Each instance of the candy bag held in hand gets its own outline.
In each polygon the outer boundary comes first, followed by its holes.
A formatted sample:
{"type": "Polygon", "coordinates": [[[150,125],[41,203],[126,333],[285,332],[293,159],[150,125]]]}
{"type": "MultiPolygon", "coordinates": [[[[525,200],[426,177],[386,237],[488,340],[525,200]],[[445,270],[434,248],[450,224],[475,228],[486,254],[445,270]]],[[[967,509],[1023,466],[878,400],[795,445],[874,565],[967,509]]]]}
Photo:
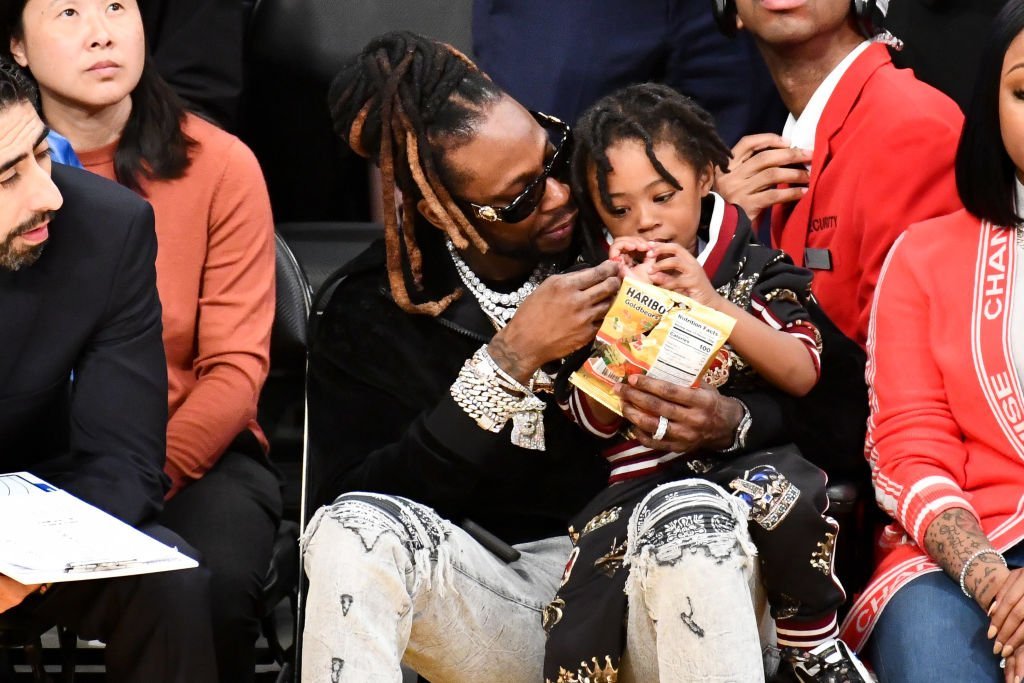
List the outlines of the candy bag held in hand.
{"type": "Polygon", "coordinates": [[[630,374],[647,374],[658,379],[688,386],[696,386],[731,332],[736,321],[730,316],[698,303],[683,295],[626,277],[597,334],[592,354],[570,379],[573,384],[611,410],[621,415],[621,402],[612,390],[613,385],[625,381],[630,374]]]}

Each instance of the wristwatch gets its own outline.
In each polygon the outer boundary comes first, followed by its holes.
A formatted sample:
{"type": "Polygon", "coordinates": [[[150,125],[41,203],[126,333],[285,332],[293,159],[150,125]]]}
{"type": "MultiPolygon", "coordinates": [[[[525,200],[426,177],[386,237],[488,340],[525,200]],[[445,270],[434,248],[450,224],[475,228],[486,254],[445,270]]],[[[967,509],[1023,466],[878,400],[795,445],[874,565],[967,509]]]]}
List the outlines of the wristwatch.
{"type": "Polygon", "coordinates": [[[749,409],[744,402],[738,399],[733,399],[738,402],[742,409],[743,413],[735,431],[733,443],[728,448],[720,450],[721,453],[732,453],[740,450],[746,448],[746,444],[747,438],[752,421],[749,409]]]}

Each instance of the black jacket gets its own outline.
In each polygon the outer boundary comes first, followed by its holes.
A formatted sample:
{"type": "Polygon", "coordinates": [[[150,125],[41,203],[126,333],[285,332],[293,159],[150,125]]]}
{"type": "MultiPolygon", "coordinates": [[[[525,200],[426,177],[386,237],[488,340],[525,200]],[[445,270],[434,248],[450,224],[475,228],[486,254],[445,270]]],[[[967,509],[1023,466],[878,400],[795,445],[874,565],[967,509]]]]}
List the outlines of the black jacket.
{"type": "MultiPolygon", "coordinates": [[[[313,509],[348,491],[369,491],[404,496],[427,505],[456,522],[467,517],[510,543],[564,534],[567,519],[601,489],[608,474],[596,441],[572,424],[549,398],[545,415],[546,451],[530,451],[510,444],[510,424],[498,435],[479,428],[452,399],[448,391],[465,361],[493,335],[493,328],[471,296],[466,294],[438,318],[404,313],[392,299],[386,278],[383,242],[377,242],[342,270],[345,275],[312,329],[310,340],[309,398],[313,509]]],[[[459,281],[445,247],[436,240],[421,240],[426,268],[424,297],[435,298],[453,290],[459,281]]]]}
{"type": "Polygon", "coordinates": [[[50,237],[37,263],[17,271],[0,271],[0,472],[28,470],[134,525],[152,518],[160,511],[167,482],[163,472],[167,410],[167,376],[161,336],[161,311],[156,289],[155,268],[156,242],[151,206],[129,190],[89,173],[54,164],[53,177],[65,201],[50,225],[50,237]]]}
{"type": "Polygon", "coordinates": [[[864,377],[866,358],[864,351],[837,328],[810,293],[810,271],[795,267],[783,252],[760,245],[753,234],[747,218],[740,209],[721,262],[727,266],[715,269],[711,282],[717,289],[732,282],[730,300],[744,308],[749,302],[735,292],[741,282],[755,276],[749,294],[771,309],[776,318],[785,323],[797,318],[808,318],[817,327],[822,339],[821,370],[818,382],[806,396],[796,398],[774,388],[750,370],[739,378],[732,376],[722,393],[740,398],[749,408],[752,420],[746,450],[755,450],[794,442],[804,457],[835,478],[839,477],[866,482],[868,471],[863,451],[869,407],[864,377]],[[796,292],[800,301],[788,303],[776,300],[766,303],[779,288],[796,292]]]}

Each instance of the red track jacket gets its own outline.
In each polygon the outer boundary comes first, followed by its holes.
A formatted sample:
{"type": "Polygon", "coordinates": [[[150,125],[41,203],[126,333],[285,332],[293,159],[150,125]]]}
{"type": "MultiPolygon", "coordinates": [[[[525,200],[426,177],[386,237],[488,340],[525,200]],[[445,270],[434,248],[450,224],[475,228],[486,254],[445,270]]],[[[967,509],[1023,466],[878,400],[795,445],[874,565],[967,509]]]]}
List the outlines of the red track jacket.
{"type": "Polygon", "coordinates": [[[958,506],[974,512],[993,545],[1004,551],[1024,538],[1024,392],[1011,356],[1010,317],[1015,269],[1022,267],[1017,231],[989,225],[963,211],[913,226],[895,245],[879,279],[868,344],[868,370],[872,413],[869,421],[868,450],[878,502],[896,521],[881,534],[879,550],[882,559],[869,585],[855,603],[843,626],[842,636],[854,649],[864,645],[878,616],[892,594],[920,573],[940,570],[922,550],[925,531],[938,514],[958,506]]]}

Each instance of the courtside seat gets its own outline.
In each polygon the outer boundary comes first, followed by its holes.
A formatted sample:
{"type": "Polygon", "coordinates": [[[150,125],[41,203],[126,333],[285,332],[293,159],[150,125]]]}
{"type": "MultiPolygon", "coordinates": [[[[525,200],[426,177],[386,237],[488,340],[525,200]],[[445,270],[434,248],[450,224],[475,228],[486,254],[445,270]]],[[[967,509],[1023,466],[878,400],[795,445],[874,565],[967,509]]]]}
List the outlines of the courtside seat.
{"type": "Polygon", "coordinates": [[[381,224],[368,222],[293,222],[295,223],[278,223],[277,230],[286,241],[303,269],[313,292],[317,292],[330,275],[360,253],[373,241],[384,236],[381,224]]]}
{"type": "Polygon", "coordinates": [[[271,369],[260,400],[260,421],[271,443],[271,456],[284,476],[284,520],[279,529],[262,596],[262,629],[274,659],[283,667],[277,681],[284,683],[295,679],[296,626],[299,622],[301,579],[298,539],[302,518],[302,489],[305,483],[305,392],[307,325],[312,303],[313,286],[318,288],[330,275],[382,234],[380,226],[373,224],[321,223],[281,223],[276,226],[276,309],[271,338],[271,369]]]}

